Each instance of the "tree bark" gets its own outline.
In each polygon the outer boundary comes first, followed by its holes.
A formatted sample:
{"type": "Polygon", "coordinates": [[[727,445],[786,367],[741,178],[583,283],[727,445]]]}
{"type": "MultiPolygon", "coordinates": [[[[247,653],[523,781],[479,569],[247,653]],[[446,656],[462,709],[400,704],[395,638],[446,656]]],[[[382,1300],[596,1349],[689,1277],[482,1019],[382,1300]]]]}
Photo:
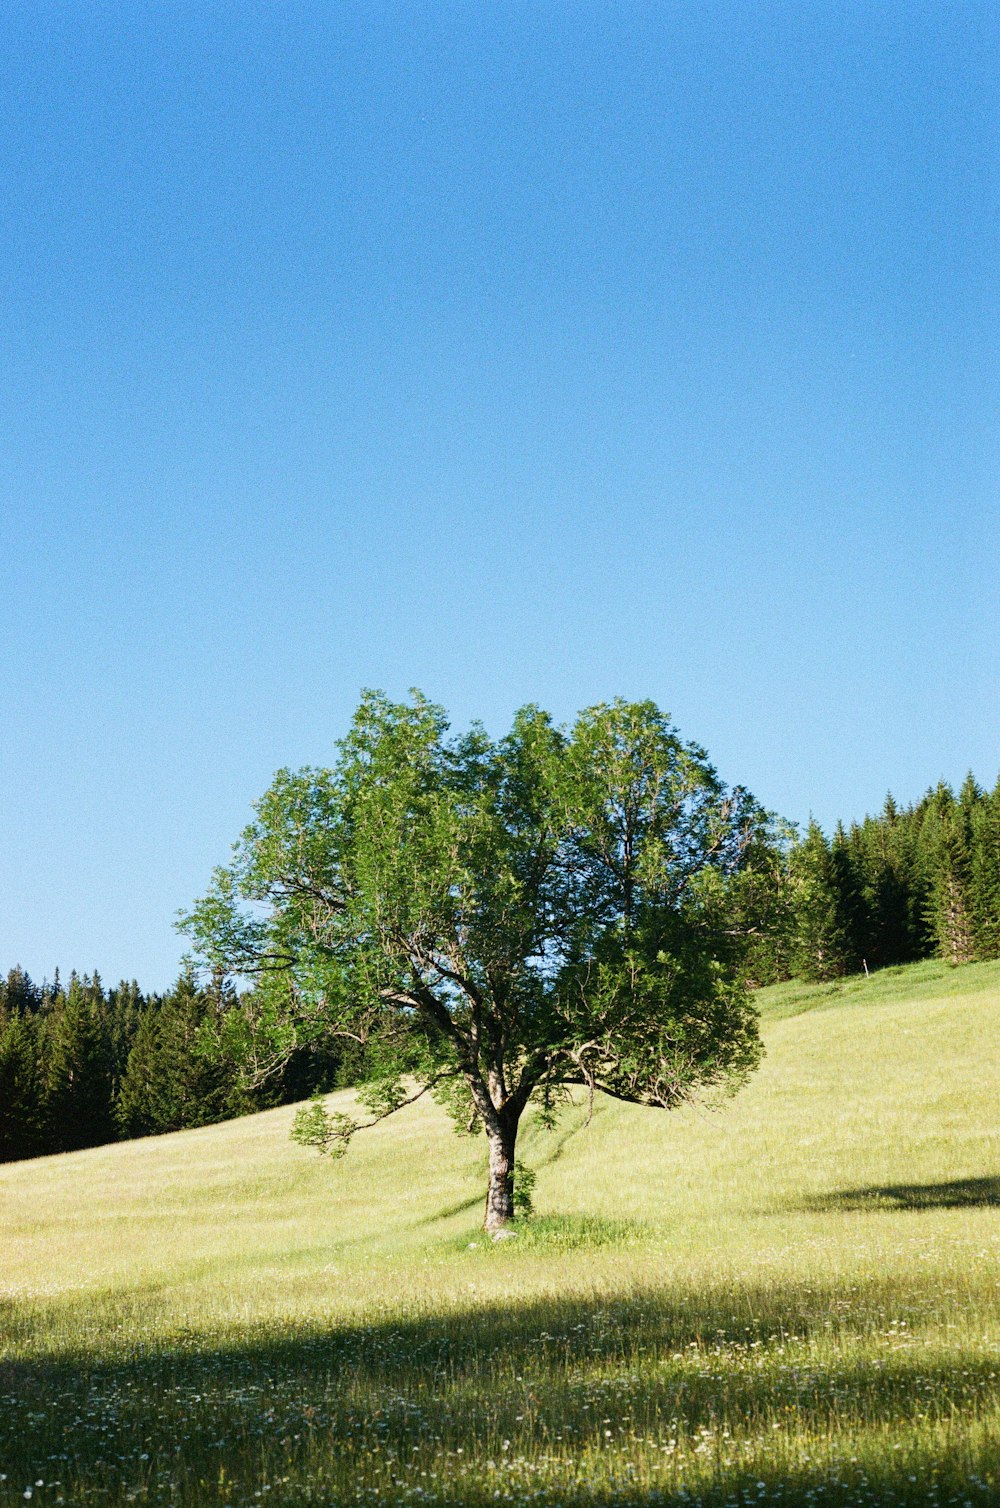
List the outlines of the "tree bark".
{"type": "Polygon", "coordinates": [[[487,1129],[489,1144],[489,1178],[484,1223],[486,1233],[493,1236],[510,1224],[514,1216],[514,1164],[517,1123],[500,1123],[487,1129]]]}

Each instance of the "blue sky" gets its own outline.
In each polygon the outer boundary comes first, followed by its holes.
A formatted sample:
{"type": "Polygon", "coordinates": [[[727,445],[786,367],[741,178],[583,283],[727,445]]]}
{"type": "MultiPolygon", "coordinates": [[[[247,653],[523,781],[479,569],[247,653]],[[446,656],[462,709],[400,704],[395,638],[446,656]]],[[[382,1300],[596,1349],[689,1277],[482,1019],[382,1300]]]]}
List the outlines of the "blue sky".
{"type": "Polygon", "coordinates": [[[327,762],[364,686],[423,691],[499,734],[526,700],[563,718],[612,695],[652,696],[723,773],[793,820],[861,817],[891,790],[905,802],[939,779],[1000,773],[997,439],[1000,18],[991,4],[493,4],[6,6],[0,20],[0,332],[0,623],[0,969],[20,961],[37,978],[73,966],[166,987],[183,951],[171,921],[205,886],[277,766],[327,762]]]}

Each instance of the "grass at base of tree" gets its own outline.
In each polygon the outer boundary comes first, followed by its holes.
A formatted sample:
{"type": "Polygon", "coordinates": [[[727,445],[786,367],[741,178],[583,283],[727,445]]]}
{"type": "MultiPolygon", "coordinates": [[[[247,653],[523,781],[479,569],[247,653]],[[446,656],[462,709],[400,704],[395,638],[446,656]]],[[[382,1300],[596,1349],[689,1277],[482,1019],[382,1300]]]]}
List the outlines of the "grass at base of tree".
{"type": "Polygon", "coordinates": [[[519,1151],[537,1173],[537,1219],[496,1247],[481,1235],[482,1149],[454,1136],[437,1108],[422,1102],[357,1142],[343,1162],[327,1164],[287,1142],[290,1107],[227,1125],[0,1169],[0,1503],[243,1505],[369,1503],[983,1504],[1000,1502],[1000,1140],[996,1132],[1000,967],[974,966],[934,978],[922,967],[849,987],[828,1010],[770,1011],[764,998],[768,1060],[749,1089],[717,1112],[662,1114],[599,1100],[591,1125],[578,1104],[551,1134],[532,1126],[519,1151]]]}

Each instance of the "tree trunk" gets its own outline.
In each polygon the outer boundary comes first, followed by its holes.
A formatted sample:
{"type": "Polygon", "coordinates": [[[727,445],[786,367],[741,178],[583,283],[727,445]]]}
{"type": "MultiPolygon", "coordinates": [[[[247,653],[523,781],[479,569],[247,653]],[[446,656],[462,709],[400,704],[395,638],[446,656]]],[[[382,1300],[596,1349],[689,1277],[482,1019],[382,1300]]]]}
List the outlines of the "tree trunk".
{"type": "Polygon", "coordinates": [[[493,1236],[510,1224],[514,1216],[514,1162],[517,1122],[487,1128],[489,1143],[489,1177],[484,1224],[485,1232],[493,1236]]]}

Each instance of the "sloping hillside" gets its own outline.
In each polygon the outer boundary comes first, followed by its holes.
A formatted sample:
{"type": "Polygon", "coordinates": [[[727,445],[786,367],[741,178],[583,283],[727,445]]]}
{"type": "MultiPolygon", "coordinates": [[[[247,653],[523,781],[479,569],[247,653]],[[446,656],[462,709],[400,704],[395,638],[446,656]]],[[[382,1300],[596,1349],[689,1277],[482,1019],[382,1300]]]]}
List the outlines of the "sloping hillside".
{"type": "Polygon", "coordinates": [[[681,1488],[708,1501],[731,1502],[751,1479],[787,1502],[823,1486],[827,1501],[902,1501],[921,1482],[920,1501],[987,1500],[996,1463],[1000,1245],[1000,966],[919,966],[837,989],[785,987],[761,995],[768,1057],[751,1085],[722,1108],[665,1114],[600,1100],[588,1125],[583,1103],[568,1108],[554,1133],[530,1126],[520,1152],[537,1173],[535,1223],[497,1249],[477,1235],[485,1156],[479,1142],[458,1138],[437,1106],[423,1101],[358,1139],[343,1162],[329,1163],[289,1142],[290,1108],[216,1127],[0,1168],[0,1294],[6,1331],[0,1385],[0,1501],[21,1501],[25,1488],[69,1501],[253,1502],[375,1500],[422,1492],[452,1502],[540,1493],[556,1501],[648,1501],[681,1488]],[[282,1432],[265,1421],[270,1376],[282,1432]]]}

